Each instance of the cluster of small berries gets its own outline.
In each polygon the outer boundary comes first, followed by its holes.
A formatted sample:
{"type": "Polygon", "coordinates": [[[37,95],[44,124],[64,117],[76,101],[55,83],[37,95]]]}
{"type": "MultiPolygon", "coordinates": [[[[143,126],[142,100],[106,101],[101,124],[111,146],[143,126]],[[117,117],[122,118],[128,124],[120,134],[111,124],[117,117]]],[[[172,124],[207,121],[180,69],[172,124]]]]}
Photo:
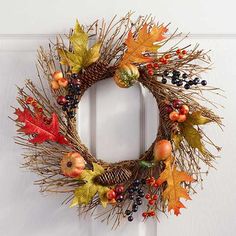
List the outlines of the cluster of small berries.
{"type": "Polygon", "coordinates": [[[138,211],[139,206],[141,206],[143,202],[142,199],[145,195],[143,189],[142,189],[143,187],[146,183],[145,179],[140,180],[138,179],[137,178],[127,190],[128,194],[128,198],[133,201],[132,206],[131,204],[131,209],[127,209],[125,212],[125,213],[128,217],[128,221],[133,221],[133,213],[138,211]]]}
{"type": "Polygon", "coordinates": [[[123,201],[124,199],[124,186],[120,184],[121,185],[117,185],[114,189],[110,189],[107,193],[106,195],[109,202],[110,203],[112,204],[117,202],[119,203],[123,201]]]}
{"type": "Polygon", "coordinates": [[[77,98],[78,94],[79,96],[81,92],[81,83],[78,77],[78,74],[72,74],[69,79],[68,86],[68,94],[65,96],[59,96],[57,99],[58,104],[62,106],[62,110],[66,112],[69,118],[74,118],[76,113],[75,114],[75,109],[76,109],[79,102],[79,101],[77,98]]]}
{"type": "Polygon", "coordinates": [[[181,100],[177,99],[175,99],[166,106],[166,110],[169,115],[170,120],[175,121],[182,123],[183,122],[187,119],[187,115],[189,112],[189,107],[182,102],[181,100]]]}
{"type": "Polygon", "coordinates": [[[26,98],[26,104],[31,105],[32,105],[35,111],[41,113],[43,112],[43,109],[38,103],[35,99],[29,96],[26,98]]]}
{"type": "Polygon", "coordinates": [[[185,89],[189,89],[192,87],[190,86],[201,84],[202,86],[206,86],[207,85],[207,81],[205,80],[201,80],[197,77],[192,80],[193,79],[188,79],[189,75],[187,73],[183,73],[181,76],[181,72],[177,70],[170,71],[166,70],[163,73],[161,82],[164,84],[166,84],[168,79],[170,79],[172,84],[176,85],[176,86],[180,87],[184,86],[185,89]]]}

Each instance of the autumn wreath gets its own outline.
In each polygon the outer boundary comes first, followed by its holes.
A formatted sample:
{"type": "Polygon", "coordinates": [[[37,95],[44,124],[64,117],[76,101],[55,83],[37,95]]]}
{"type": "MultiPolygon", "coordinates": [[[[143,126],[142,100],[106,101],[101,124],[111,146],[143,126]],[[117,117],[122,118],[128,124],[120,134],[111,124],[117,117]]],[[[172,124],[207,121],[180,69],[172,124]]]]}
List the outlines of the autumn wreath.
{"type": "Polygon", "coordinates": [[[184,36],[176,32],[167,35],[167,26],[156,24],[152,16],[140,17],[133,21],[130,13],[119,20],[113,19],[108,23],[97,21],[87,27],[81,26],[77,21],[74,29],[67,36],[58,36],[55,43],[51,43],[48,50],[40,48],[38,52],[38,74],[39,82],[37,86],[31,81],[27,81],[24,88],[19,88],[19,95],[17,99],[22,108],[16,108],[15,113],[17,117],[14,121],[19,128],[16,143],[24,146],[28,150],[24,155],[24,166],[41,176],[35,183],[41,186],[41,191],[62,193],[66,194],[65,203],[70,202],[71,207],[78,205],[81,214],[94,210],[97,206],[102,205],[106,211],[99,210],[101,217],[108,222],[113,221],[113,226],[117,227],[123,218],[133,221],[140,211],[144,219],[157,218],[157,213],[173,210],[175,215],[180,214],[180,208],[184,208],[181,198],[190,199],[190,191],[194,193],[194,183],[202,182],[202,166],[212,167],[216,156],[205,147],[211,145],[219,151],[220,148],[213,143],[204,132],[202,127],[208,123],[215,123],[221,127],[221,118],[212,111],[198,102],[214,104],[203,96],[205,91],[214,92],[218,89],[207,86],[207,81],[201,78],[201,73],[210,68],[210,59],[207,52],[191,46],[180,47],[184,36]],[[156,100],[160,115],[160,123],[155,140],[148,150],[135,160],[129,160],[116,163],[107,163],[91,154],[78,135],[76,121],[76,111],[81,98],[87,89],[99,80],[113,78],[115,83],[122,88],[128,88],[135,83],[139,83],[150,91],[156,100]],[[143,204],[147,209],[139,207],[143,204]]]}

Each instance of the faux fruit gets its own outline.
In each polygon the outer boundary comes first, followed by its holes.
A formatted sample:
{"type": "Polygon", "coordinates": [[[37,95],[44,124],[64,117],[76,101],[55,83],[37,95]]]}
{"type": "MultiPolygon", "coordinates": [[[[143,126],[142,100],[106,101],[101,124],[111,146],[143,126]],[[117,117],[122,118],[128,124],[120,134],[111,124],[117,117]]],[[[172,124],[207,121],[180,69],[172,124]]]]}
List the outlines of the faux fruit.
{"type": "Polygon", "coordinates": [[[155,143],[153,152],[155,161],[165,160],[171,155],[172,149],[171,143],[167,140],[163,140],[165,139],[161,140],[155,143]]]}
{"type": "Polygon", "coordinates": [[[55,71],[52,75],[53,79],[57,81],[58,80],[62,78],[63,78],[63,73],[60,71],[55,71]]]}
{"type": "Polygon", "coordinates": [[[182,105],[180,108],[180,114],[181,114],[185,115],[189,113],[189,107],[186,105],[182,105]]]}
{"type": "Polygon", "coordinates": [[[180,114],[177,121],[181,123],[184,122],[187,118],[185,114],[180,114]]]}
{"type": "Polygon", "coordinates": [[[120,67],[117,69],[115,74],[114,79],[117,85],[122,88],[127,88],[133,85],[137,79],[138,79],[140,74],[139,73],[138,69],[135,65],[129,64],[128,65],[124,65],[120,67]]]}
{"type": "Polygon", "coordinates": [[[112,200],[116,198],[116,192],[112,189],[110,189],[107,193],[106,195],[108,200],[112,200]]]}
{"type": "Polygon", "coordinates": [[[177,121],[179,117],[179,113],[175,111],[172,111],[169,115],[170,120],[175,121],[177,121]]]}
{"type": "Polygon", "coordinates": [[[63,174],[63,175],[74,178],[80,176],[85,167],[85,161],[84,159],[79,153],[75,152],[70,152],[63,156],[61,163],[61,170],[63,174]]]}

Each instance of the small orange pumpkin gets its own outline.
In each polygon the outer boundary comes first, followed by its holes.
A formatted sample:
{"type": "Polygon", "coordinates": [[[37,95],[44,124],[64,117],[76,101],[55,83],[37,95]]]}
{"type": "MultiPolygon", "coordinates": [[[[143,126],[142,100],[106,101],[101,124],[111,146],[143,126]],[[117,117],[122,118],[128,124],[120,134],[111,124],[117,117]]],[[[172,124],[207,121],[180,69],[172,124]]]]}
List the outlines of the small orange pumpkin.
{"type": "Polygon", "coordinates": [[[138,79],[140,74],[139,73],[138,69],[135,65],[129,64],[127,65],[123,65],[119,67],[116,71],[114,78],[115,81],[118,86],[122,88],[127,88],[133,85],[137,79],[138,79]]]}
{"type": "Polygon", "coordinates": [[[63,174],[63,175],[74,178],[80,176],[85,167],[85,161],[84,159],[79,153],[75,152],[70,152],[63,156],[61,163],[61,170],[63,174]]]}
{"type": "Polygon", "coordinates": [[[154,147],[154,151],[153,152],[155,161],[165,160],[169,157],[171,156],[172,148],[171,143],[167,140],[163,140],[165,139],[161,140],[155,143],[154,147]]]}

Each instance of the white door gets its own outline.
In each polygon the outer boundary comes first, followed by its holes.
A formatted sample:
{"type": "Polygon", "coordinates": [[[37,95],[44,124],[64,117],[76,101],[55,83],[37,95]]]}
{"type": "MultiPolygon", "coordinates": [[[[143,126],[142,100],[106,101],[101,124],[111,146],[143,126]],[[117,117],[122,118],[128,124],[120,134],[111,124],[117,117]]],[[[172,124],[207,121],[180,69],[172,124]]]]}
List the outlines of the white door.
{"type": "MultiPolygon", "coordinates": [[[[26,0],[0,0],[0,11],[0,144],[0,236],[66,236],[77,235],[92,236],[123,235],[152,236],[156,235],[167,236],[173,235],[180,236],[230,236],[236,234],[236,207],[235,148],[236,82],[235,57],[236,49],[235,4],[234,0],[216,1],[210,0],[188,1],[126,0],[92,0],[88,1],[74,0],[42,0],[38,1],[26,0]],[[225,117],[224,122],[226,126],[224,133],[209,127],[209,134],[224,149],[221,153],[222,159],[217,160],[216,166],[219,171],[211,170],[204,182],[204,189],[198,188],[198,194],[192,196],[193,200],[186,203],[187,208],[179,217],[162,215],[159,222],[152,221],[145,223],[137,221],[126,223],[115,231],[110,231],[110,227],[98,220],[84,219],[78,219],[76,210],[60,204],[64,198],[60,195],[51,194],[46,196],[38,193],[38,187],[33,185],[33,181],[37,179],[35,175],[19,167],[23,160],[20,155],[22,151],[21,147],[15,145],[12,138],[15,134],[15,125],[6,117],[12,114],[11,105],[17,105],[15,100],[17,91],[15,85],[23,86],[25,79],[36,79],[35,65],[37,48],[41,45],[46,47],[49,39],[54,40],[57,33],[67,33],[69,28],[74,25],[76,17],[82,24],[87,24],[98,18],[104,18],[108,20],[114,15],[122,16],[130,10],[136,11],[135,15],[152,13],[161,22],[172,22],[171,29],[178,28],[185,33],[191,32],[190,37],[186,42],[200,43],[202,48],[212,49],[213,71],[207,75],[209,83],[226,91],[227,99],[221,98],[217,101],[226,107],[218,112],[225,117]]],[[[105,160],[116,161],[124,159],[134,159],[147,148],[154,138],[158,120],[158,113],[150,93],[137,85],[127,90],[116,87],[111,79],[99,83],[91,88],[84,96],[79,113],[79,121],[78,126],[83,140],[95,155],[105,160]]]]}

